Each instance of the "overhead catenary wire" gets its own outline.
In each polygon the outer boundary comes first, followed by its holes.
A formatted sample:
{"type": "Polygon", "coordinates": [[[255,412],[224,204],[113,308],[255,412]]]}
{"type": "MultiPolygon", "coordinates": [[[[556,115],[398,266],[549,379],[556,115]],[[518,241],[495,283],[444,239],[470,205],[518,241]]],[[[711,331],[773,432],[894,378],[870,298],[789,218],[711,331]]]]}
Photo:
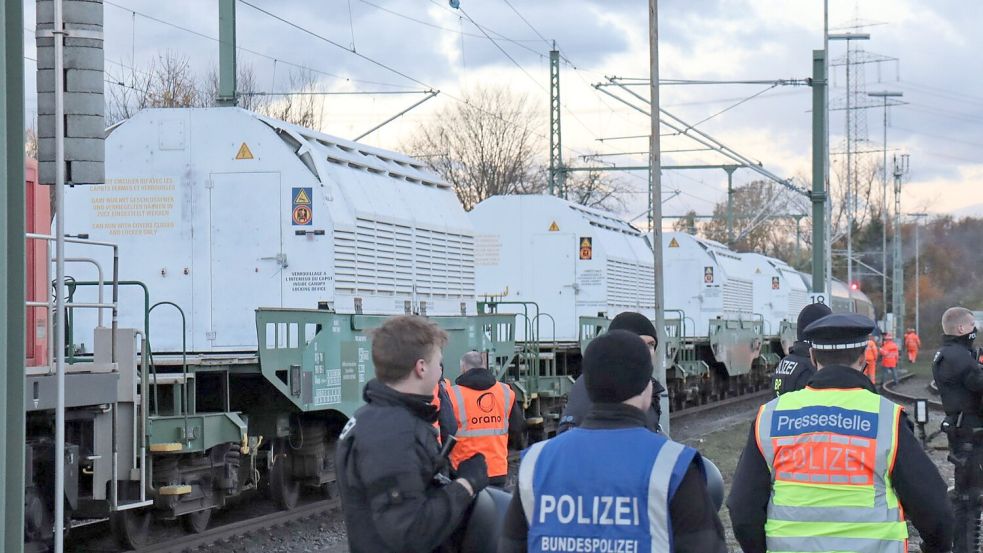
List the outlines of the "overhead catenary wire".
{"type": "MultiPolygon", "coordinates": [[[[306,65],[278,58],[241,46],[237,46],[238,50],[276,62],[282,63],[289,66],[349,82],[355,82],[397,88],[405,88],[405,85],[353,78],[314,68],[306,65]]],[[[104,0],[105,4],[134,14],[145,19],[186,32],[193,35],[215,42],[220,42],[219,38],[195,30],[143,12],[137,11],[109,0],[104,0]]]]}

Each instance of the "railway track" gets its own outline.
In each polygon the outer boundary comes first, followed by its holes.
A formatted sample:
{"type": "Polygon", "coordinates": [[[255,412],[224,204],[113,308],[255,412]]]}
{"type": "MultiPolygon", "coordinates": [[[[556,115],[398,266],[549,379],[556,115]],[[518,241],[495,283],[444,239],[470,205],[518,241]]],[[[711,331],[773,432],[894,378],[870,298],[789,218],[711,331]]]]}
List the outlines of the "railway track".
{"type": "MultiPolygon", "coordinates": [[[[909,404],[913,404],[919,399],[923,399],[927,401],[929,408],[939,411],[944,410],[941,401],[927,396],[916,396],[905,394],[894,389],[894,383],[885,383],[882,387],[882,394],[892,400],[909,404]]],[[[915,377],[915,375],[910,373],[900,377],[899,382],[905,381],[915,377]]]]}
{"type": "Polygon", "coordinates": [[[773,392],[768,389],[758,391],[749,393],[708,403],[671,412],[670,415],[670,420],[681,420],[690,417],[694,415],[711,411],[736,404],[747,402],[759,401],[763,402],[774,397],[773,392]]]}
{"type": "Polygon", "coordinates": [[[202,533],[172,538],[160,543],[149,544],[136,550],[124,550],[108,547],[97,547],[82,545],[76,546],[73,550],[79,553],[181,553],[199,551],[207,551],[211,546],[230,541],[234,539],[255,534],[323,515],[339,513],[341,508],[340,498],[326,499],[300,505],[290,511],[280,511],[225,524],[211,528],[202,533]]]}

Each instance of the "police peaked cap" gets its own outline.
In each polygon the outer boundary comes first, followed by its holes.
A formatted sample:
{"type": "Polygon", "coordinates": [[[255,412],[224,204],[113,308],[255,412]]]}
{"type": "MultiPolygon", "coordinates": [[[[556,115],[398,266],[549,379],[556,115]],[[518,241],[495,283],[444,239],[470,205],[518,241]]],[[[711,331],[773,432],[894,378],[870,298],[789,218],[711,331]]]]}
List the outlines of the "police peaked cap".
{"type": "Polygon", "coordinates": [[[850,313],[834,313],[821,318],[808,325],[804,331],[804,338],[811,342],[813,350],[840,350],[860,348],[867,346],[867,338],[876,328],[875,322],[866,316],[850,313]]]}

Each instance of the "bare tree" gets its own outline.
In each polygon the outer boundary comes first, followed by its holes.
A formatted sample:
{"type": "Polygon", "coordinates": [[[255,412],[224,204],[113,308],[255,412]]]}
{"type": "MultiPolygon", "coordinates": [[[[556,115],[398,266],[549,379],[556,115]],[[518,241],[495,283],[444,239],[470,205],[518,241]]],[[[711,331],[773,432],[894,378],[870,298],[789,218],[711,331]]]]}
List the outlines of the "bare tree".
{"type": "MultiPolygon", "coordinates": [[[[269,96],[255,94],[259,91],[255,71],[252,65],[247,63],[238,63],[237,67],[235,88],[237,97],[237,106],[250,111],[262,112],[270,101],[269,96]]],[[[218,99],[220,81],[217,68],[213,67],[207,74],[207,105],[216,105],[218,99]]]]}
{"type": "Polygon", "coordinates": [[[28,158],[37,159],[38,155],[38,137],[36,129],[32,126],[29,126],[25,131],[25,153],[28,158]]]}
{"type": "MultiPolygon", "coordinates": [[[[733,198],[733,231],[734,239],[732,247],[738,251],[753,251],[785,259],[789,259],[795,246],[796,219],[787,215],[806,214],[805,198],[772,181],[757,180],[735,188],[733,198]]],[[[702,226],[701,231],[705,237],[727,244],[728,240],[727,225],[727,200],[715,204],[713,218],[702,226]]]]}
{"type": "Polygon", "coordinates": [[[317,76],[311,70],[299,69],[290,73],[289,80],[289,91],[297,93],[271,97],[255,97],[258,101],[253,109],[270,117],[305,127],[319,129],[321,122],[316,107],[321,100],[315,93],[319,91],[317,76]]]}
{"type": "Polygon", "coordinates": [[[582,205],[607,211],[617,211],[622,210],[626,207],[625,196],[632,191],[623,180],[612,176],[602,168],[591,168],[590,170],[567,173],[564,184],[567,199],[582,205]]]}
{"type": "Polygon", "coordinates": [[[163,51],[144,69],[130,68],[128,74],[122,79],[116,81],[116,86],[110,87],[106,113],[107,124],[111,125],[131,117],[139,110],[150,107],[174,108],[179,107],[200,107],[208,105],[209,99],[206,83],[196,75],[191,66],[190,58],[171,51],[163,51]]]}
{"type": "Polygon", "coordinates": [[[419,130],[408,145],[408,149],[452,185],[465,209],[469,210],[483,199],[496,195],[543,191],[545,174],[536,162],[536,153],[544,150],[541,139],[535,132],[541,115],[527,95],[516,93],[503,86],[480,86],[465,92],[463,102],[448,104],[436,113],[433,119],[419,130]]]}
{"type": "Polygon", "coordinates": [[[692,234],[696,234],[697,230],[697,225],[696,221],[697,213],[693,210],[689,210],[685,216],[676,220],[673,224],[673,230],[679,232],[686,232],[692,234]]]}

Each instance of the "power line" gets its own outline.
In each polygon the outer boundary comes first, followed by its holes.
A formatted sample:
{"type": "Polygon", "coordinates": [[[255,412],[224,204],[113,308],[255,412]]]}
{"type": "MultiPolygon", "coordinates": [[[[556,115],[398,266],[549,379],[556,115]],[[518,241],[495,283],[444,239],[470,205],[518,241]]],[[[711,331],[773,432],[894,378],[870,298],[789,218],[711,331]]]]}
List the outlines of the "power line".
{"type": "Polygon", "coordinates": [[[409,75],[357,51],[346,47],[341,44],[315,32],[266,10],[257,6],[246,0],[239,0],[240,3],[250,7],[266,15],[298,30],[354,55],[379,67],[422,86],[429,88],[433,88],[425,83],[409,75]]]}
{"type": "Polygon", "coordinates": [[[700,125],[705,122],[736,108],[745,103],[775,88],[778,84],[772,84],[772,85],[725,108],[689,126],[690,129],[700,125]]]}
{"type": "Polygon", "coordinates": [[[515,8],[509,0],[503,0],[516,15],[548,46],[550,46],[550,42],[515,8]]]}
{"type": "MultiPolygon", "coordinates": [[[[396,88],[405,88],[405,86],[382,82],[351,78],[339,75],[300,64],[281,59],[247,48],[241,46],[237,46],[237,50],[249,53],[272,61],[282,63],[300,69],[327,76],[348,82],[356,82],[396,88]]],[[[220,39],[175,23],[141,12],[132,9],[109,0],[104,0],[105,4],[109,5],[157,23],[177,29],[214,42],[221,42],[220,39]]]]}

